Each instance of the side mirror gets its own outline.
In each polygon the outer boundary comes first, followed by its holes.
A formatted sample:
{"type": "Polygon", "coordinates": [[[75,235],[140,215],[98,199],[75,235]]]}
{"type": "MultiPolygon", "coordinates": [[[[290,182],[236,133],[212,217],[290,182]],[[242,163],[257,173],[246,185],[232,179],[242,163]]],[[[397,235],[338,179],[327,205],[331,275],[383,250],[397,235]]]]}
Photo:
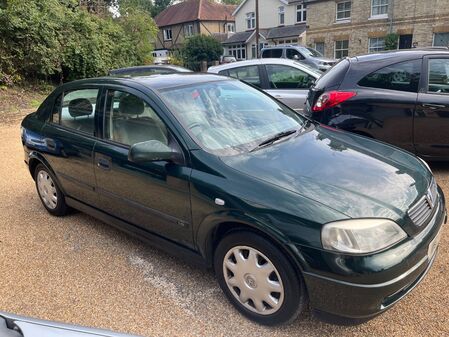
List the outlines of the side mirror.
{"type": "Polygon", "coordinates": [[[178,153],[173,149],[159,141],[155,140],[146,141],[134,144],[131,148],[128,155],[128,160],[132,162],[139,163],[157,161],[169,161],[174,159],[178,153]]]}

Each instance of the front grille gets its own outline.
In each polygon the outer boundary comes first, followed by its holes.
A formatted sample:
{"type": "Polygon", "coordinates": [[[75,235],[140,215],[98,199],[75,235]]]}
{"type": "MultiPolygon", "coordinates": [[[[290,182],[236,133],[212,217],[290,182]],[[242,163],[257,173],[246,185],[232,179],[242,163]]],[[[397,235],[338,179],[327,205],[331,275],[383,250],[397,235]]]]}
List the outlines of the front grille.
{"type": "Polygon", "coordinates": [[[433,178],[431,185],[426,193],[414,206],[409,209],[408,214],[411,219],[416,226],[421,226],[427,222],[431,216],[436,205],[438,200],[437,184],[433,178]]]}

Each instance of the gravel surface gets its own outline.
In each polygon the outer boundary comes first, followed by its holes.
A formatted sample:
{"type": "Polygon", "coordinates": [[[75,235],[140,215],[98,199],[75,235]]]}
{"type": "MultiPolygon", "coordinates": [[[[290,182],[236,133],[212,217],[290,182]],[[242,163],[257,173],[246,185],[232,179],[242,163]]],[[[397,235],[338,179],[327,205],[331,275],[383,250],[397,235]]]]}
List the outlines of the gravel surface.
{"type": "MultiPolygon", "coordinates": [[[[437,259],[426,279],[408,296],[386,313],[365,324],[353,327],[340,327],[319,322],[307,311],[291,325],[273,328],[266,328],[250,322],[238,314],[225,299],[210,272],[190,266],[184,261],[171,257],[140,242],[87,215],[76,213],[63,218],[52,217],[44,209],[39,200],[32,180],[23,162],[23,153],[19,137],[19,123],[0,125],[0,234],[0,310],[23,315],[149,336],[401,336],[449,336],[449,267],[448,230],[444,230],[437,259]]],[[[433,166],[438,182],[449,197],[449,164],[439,164],[433,166]]]]}

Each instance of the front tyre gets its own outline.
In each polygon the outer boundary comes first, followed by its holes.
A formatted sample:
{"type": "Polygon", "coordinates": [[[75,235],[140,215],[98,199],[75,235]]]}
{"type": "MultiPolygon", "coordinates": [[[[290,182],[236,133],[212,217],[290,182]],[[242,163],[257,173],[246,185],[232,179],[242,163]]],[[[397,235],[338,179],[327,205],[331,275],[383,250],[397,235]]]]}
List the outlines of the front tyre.
{"type": "Polygon", "coordinates": [[[42,203],[48,212],[53,215],[58,216],[64,216],[67,212],[67,206],[65,202],[65,199],[63,194],[55,182],[55,179],[52,173],[42,164],[38,164],[35,170],[34,175],[36,186],[37,191],[40,199],[42,203]]]}
{"type": "Polygon", "coordinates": [[[250,319],[265,325],[274,325],[292,322],[305,307],[307,298],[303,281],[295,271],[291,264],[282,252],[268,240],[250,232],[235,232],[225,237],[218,245],[214,257],[214,268],[221,288],[233,305],[244,315],[250,319]]]}

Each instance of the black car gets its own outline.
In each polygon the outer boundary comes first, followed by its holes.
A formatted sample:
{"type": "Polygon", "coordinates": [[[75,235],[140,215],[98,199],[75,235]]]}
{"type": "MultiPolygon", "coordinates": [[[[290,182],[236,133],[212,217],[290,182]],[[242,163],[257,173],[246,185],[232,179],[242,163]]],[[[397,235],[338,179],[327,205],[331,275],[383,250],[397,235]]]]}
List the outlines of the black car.
{"type": "Polygon", "coordinates": [[[307,115],[319,122],[393,144],[428,159],[449,159],[449,51],[445,48],[418,49],[372,54],[344,59],[321,77],[309,92],[305,110],[307,115]]]}
{"type": "Polygon", "coordinates": [[[25,152],[25,159],[43,205],[52,215],[63,216],[70,206],[90,214],[171,252],[214,269],[220,286],[231,302],[247,317],[267,325],[291,321],[304,309],[308,299],[313,310],[325,317],[343,317],[357,320],[370,318],[386,310],[413,289],[426,274],[435,258],[442,226],[446,218],[444,196],[426,163],[410,153],[367,138],[322,126],[305,118],[263,92],[238,80],[210,74],[175,74],[132,78],[101,78],[72,82],[55,89],[36,112],[26,117],[22,123],[22,140],[25,152]]]}
{"type": "Polygon", "coordinates": [[[180,66],[172,65],[146,65],[144,66],[138,66],[122,68],[118,69],[110,70],[109,75],[117,77],[130,77],[145,76],[149,76],[159,74],[187,73],[192,72],[192,71],[186,68],[180,66]]]}

